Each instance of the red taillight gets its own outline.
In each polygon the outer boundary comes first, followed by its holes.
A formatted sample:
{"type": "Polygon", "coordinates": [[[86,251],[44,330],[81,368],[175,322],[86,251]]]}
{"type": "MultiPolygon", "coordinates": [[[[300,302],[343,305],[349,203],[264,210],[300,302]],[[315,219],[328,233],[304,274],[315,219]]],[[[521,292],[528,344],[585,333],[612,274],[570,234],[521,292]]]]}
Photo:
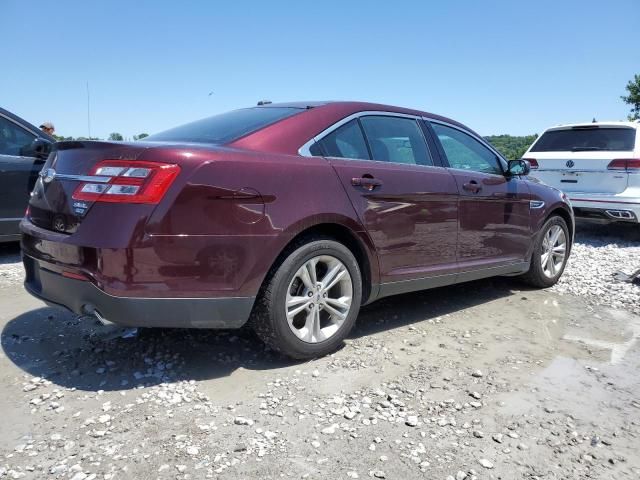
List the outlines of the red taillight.
{"type": "Polygon", "coordinates": [[[531,169],[537,169],[539,166],[537,160],[532,158],[524,158],[521,160],[525,160],[529,162],[531,167],[531,169]]]}
{"type": "Polygon", "coordinates": [[[607,168],[610,170],[624,170],[628,171],[633,170],[640,170],[640,159],[614,159],[608,164],[607,168]]]}
{"type": "Polygon", "coordinates": [[[181,170],[179,165],[140,161],[104,160],[96,165],[89,175],[96,177],[96,182],[86,181],[78,186],[73,195],[73,200],[119,203],[158,204],[181,170]]]}

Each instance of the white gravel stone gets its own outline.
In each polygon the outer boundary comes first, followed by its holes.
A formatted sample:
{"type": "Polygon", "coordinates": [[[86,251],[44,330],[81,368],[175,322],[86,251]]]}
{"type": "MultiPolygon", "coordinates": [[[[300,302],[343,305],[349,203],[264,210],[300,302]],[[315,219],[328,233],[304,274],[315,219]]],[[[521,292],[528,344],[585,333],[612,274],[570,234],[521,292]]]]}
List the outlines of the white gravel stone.
{"type": "Polygon", "coordinates": [[[493,463],[490,460],[483,458],[479,460],[480,465],[485,468],[490,469],[494,468],[494,467],[493,463]]]}
{"type": "Polygon", "coordinates": [[[254,423],[254,421],[248,418],[238,416],[240,417],[234,417],[234,424],[238,425],[247,426],[252,426],[254,423]]]}

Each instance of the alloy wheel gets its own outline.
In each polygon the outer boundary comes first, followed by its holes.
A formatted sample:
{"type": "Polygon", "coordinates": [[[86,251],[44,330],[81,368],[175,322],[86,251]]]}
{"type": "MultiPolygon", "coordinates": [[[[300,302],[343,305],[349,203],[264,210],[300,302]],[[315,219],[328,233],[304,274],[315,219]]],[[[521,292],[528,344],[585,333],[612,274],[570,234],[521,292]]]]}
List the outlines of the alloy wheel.
{"type": "Polygon", "coordinates": [[[558,225],[552,225],[544,235],[542,244],[541,265],[544,275],[549,278],[553,278],[561,271],[565,261],[566,256],[567,240],[564,230],[558,225]]]}
{"type": "Polygon", "coordinates": [[[293,277],[287,290],[286,301],[286,317],[291,331],[301,340],[308,343],[318,343],[326,340],[333,336],[340,328],[350,312],[353,298],[353,288],[351,276],[345,265],[338,259],[329,255],[322,255],[307,260],[298,270],[293,277]]]}

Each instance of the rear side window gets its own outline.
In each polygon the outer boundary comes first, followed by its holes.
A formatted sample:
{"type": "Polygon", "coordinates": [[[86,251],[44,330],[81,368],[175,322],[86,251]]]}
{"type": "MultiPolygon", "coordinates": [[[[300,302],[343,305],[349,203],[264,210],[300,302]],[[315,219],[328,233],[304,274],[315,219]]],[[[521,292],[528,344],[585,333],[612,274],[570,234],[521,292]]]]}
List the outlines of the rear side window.
{"type": "Polygon", "coordinates": [[[565,130],[553,130],[545,132],[534,145],[531,149],[532,152],[567,151],[633,151],[635,144],[635,137],[636,133],[635,129],[629,128],[617,128],[588,127],[584,128],[576,128],[565,130]]]}
{"type": "Polygon", "coordinates": [[[370,159],[366,143],[361,129],[356,119],[352,120],[341,126],[321,139],[319,143],[327,156],[332,157],[354,159],[370,159]]]}
{"type": "Polygon", "coordinates": [[[232,111],[200,120],[177,127],[146,137],[144,141],[158,141],[223,144],[231,142],[241,137],[303,111],[297,108],[277,107],[256,107],[232,111]]]}
{"type": "Polygon", "coordinates": [[[457,129],[449,127],[436,123],[432,123],[433,128],[440,142],[445,153],[450,167],[455,169],[475,171],[482,173],[497,174],[501,175],[502,173],[497,155],[473,137],[457,129]]]}
{"type": "Polygon", "coordinates": [[[404,164],[425,165],[433,165],[425,140],[420,127],[415,119],[387,116],[366,116],[361,118],[361,123],[370,147],[373,160],[404,164]]]}

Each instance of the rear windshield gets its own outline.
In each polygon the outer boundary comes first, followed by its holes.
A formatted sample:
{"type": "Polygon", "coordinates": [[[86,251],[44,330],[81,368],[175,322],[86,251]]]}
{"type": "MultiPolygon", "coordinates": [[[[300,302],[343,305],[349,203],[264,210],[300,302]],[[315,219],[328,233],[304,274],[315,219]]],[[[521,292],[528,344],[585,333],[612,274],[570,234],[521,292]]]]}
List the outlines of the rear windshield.
{"type": "Polygon", "coordinates": [[[632,151],[634,148],[636,130],[631,128],[611,128],[589,127],[587,128],[576,128],[568,130],[554,130],[545,132],[530,150],[533,152],[566,151],[632,151]]]}
{"type": "Polygon", "coordinates": [[[256,131],[278,121],[291,116],[302,111],[301,109],[284,107],[256,107],[236,110],[196,121],[155,134],[145,138],[145,141],[159,141],[224,144],[231,142],[245,135],[256,131]]]}

